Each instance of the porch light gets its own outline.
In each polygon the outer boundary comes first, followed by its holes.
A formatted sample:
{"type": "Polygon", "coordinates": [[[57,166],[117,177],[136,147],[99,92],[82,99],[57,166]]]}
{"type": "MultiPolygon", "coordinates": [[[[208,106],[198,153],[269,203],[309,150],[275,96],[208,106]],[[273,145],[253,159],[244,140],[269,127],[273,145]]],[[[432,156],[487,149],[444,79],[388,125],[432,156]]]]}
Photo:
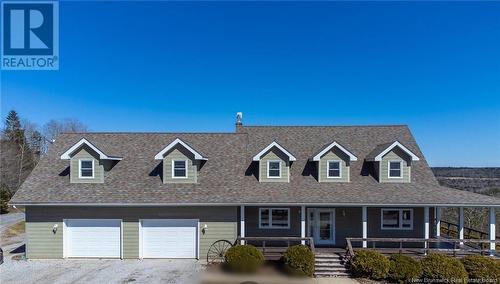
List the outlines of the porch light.
{"type": "Polygon", "coordinates": [[[55,234],[57,232],[58,224],[54,224],[52,228],[52,232],[55,234]]]}

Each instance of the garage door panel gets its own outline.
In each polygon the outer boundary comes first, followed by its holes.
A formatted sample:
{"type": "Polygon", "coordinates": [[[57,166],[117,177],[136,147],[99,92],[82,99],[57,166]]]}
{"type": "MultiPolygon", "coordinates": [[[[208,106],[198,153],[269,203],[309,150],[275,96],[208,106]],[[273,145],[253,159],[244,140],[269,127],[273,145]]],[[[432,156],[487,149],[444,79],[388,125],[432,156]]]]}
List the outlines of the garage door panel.
{"type": "Polygon", "coordinates": [[[88,220],[66,220],[66,225],[67,257],[92,257],[115,258],[119,258],[121,250],[121,220],[106,220],[102,219],[88,220]]]}
{"type": "Polygon", "coordinates": [[[142,220],[142,258],[196,258],[197,244],[197,234],[198,220],[188,220],[180,219],[176,220],[168,219],[163,219],[159,220],[142,220]]]}

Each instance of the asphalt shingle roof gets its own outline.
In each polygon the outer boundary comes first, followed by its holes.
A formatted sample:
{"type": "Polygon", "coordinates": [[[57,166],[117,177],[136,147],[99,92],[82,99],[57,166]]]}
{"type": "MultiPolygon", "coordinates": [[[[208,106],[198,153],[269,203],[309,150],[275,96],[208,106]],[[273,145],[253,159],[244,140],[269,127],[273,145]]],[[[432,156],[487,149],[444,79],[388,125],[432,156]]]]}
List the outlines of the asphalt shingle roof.
{"type": "Polygon", "coordinates": [[[241,126],[236,133],[78,133],[61,135],[45,157],[39,163],[12,199],[11,204],[79,203],[116,204],[243,204],[266,203],[338,204],[395,205],[414,204],[441,205],[473,205],[500,206],[500,199],[464,191],[439,186],[415,140],[406,126],[389,126],[317,127],[301,126],[281,127],[241,126]],[[84,137],[104,152],[123,157],[111,170],[105,173],[105,182],[100,184],[70,184],[68,172],[69,161],[60,159],[60,154],[84,137]],[[163,184],[160,178],[161,172],[160,161],[153,159],[156,153],[178,138],[209,157],[200,170],[197,184],[163,184]],[[421,159],[412,163],[412,182],[404,184],[379,183],[370,173],[370,163],[363,160],[380,145],[398,140],[421,159]],[[320,149],[335,140],[358,157],[358,161],[351,162],[351,183],[319,183],[315,176],[315,163],[308,160],[320,149]],[[295,155],[297,159],[291,166],[289,183],[260,183],[256,177],[256,162],[252,162],[252,157],[273,141],[279,141],[280,145],[295,155]]]}

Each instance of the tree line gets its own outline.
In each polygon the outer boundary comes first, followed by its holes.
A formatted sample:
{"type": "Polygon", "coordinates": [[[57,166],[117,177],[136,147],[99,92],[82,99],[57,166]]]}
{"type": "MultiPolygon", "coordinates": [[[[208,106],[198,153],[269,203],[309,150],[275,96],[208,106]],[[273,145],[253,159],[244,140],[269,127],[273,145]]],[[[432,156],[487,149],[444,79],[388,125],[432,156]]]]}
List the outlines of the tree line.
{"type": "Polygon", "coordinates": [[[50,146],[57,138],[60,133],[81,132],[88,132],[88,127],[77,119],[51,120],[40,127],[26,119],[22,119],[15,110],[11,110],[6,116],[0,138],[0,213],[8,213],[8,208],[7,203],[34,168],[42,156],[46,154],[50,146]]]}

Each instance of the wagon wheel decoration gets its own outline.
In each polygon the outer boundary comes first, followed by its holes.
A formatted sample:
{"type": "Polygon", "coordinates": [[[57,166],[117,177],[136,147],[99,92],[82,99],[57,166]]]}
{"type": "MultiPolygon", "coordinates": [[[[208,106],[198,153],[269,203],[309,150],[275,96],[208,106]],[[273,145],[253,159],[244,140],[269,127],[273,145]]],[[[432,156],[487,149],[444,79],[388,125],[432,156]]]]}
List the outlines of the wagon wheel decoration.
{"type": "Polygon", "coordinates": [[[210,264],[215,264],[224,262],[225,258],[225,255],[228,249],[232,247],[233,245],[232,243],[226,240],[219,240],[215,242],[210,246],[210,247],[207,254],[207,263],[210,264]]]}

